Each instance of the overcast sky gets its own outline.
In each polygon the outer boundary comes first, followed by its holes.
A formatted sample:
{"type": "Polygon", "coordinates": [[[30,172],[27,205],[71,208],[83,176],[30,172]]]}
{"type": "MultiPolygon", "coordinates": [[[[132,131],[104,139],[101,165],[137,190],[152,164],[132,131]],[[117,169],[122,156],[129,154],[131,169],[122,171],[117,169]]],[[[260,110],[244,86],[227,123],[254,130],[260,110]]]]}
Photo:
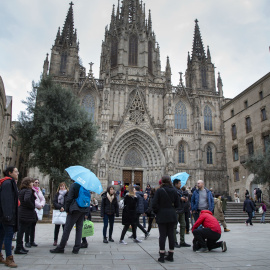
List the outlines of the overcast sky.
{"type": "MultiPolygon", "coordinates": [[[[232,98],[248,87],[269,72],[270,55],[269,51],[270,41],[270,4],[268,0],[145,0],[146,10],[151,9],[152,15],[153,29],[160,47],[162,70],[165,70],[166,56],[170,56],[174,85],[178,84],[179,77],[178,71],[186,72],[187,52],[191,51],[194,31],[194,19],[198,19],[205,50],[209,44],[213,64],[216,66],[216,78],[219,71],[223,81],[225,97],[232,98]]],[[[4,82],[6,94],[13,96],[13,121],[17,118],[18,112],[25,109],[20,100],[25,99],[33,81],[39,82],[46,53],[50,53],[59,25],[62,29],[69,7],[70,0],[2,0],[0,4],[0,75],[4,82]]],[[[111,13],[113,4],[117,5],[118,0],[73,0],[74,21],[80,43],[80,57],[88,71],[89,62],[94,62],[94,75],[98,78],[101,48],[105,26],[110,23],[111,13]]]]}

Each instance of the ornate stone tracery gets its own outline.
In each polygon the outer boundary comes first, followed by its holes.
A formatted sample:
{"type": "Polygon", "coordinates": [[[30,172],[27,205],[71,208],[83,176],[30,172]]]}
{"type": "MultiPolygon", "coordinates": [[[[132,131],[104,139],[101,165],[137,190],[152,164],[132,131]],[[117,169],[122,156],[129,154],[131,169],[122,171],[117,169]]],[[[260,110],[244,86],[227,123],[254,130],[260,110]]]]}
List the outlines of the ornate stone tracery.
{"type": "Polygon", "coordinates": [[[144,122],[145,118],[144,119],[145,111],[144,106],[138,91],[137,91],[135,95],[131,104],[129,112],[130,112],[130,121],[135,122],[136,125],[141,124],[139,123],[144,122]]]}
{"type": "Polygon", "coordinates": [[[142,167],[142,158],[139,152],[134,148],[133,148],[126,154],[124,162],[124,166],[131,167],[142,167]]]}

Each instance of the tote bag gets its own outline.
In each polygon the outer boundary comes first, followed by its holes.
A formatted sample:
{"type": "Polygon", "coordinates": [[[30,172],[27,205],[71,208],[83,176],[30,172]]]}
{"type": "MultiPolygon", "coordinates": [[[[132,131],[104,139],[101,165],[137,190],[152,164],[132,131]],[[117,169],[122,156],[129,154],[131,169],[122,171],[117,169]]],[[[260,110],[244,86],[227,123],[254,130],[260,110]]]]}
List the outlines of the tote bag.
{"type": "Polygon", "coordinates": [[[43,209],[40,209],[40,210],[36,208],[35,209],[36,213],[38,218],[38,220],[42,220],[43,216],[43,209]]]}
{"type": "Polygon", "coordinates": [[[53,214],[52,223],[54,224],[61,225],[66,223],[67,213],[65,212],[60,212],[60,210],[53,210],[53,214]]]}

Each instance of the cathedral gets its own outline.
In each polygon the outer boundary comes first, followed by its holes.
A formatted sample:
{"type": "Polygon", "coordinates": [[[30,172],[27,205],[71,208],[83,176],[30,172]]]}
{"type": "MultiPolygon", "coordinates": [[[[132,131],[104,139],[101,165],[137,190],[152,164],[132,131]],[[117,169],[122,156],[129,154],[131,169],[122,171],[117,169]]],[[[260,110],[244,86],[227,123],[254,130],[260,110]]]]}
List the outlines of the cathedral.
{"type": "Polygon", "coordinates": [[[187,65],[184,82],[182,73],[178,85],[172,86],[170,60],[167,56],[165,71],[161,69],[160,50],[152,25],[151,12],[146,12],[144,3],[138,0],[123,0],[117,7],[113,6],[110,25],[105,29],[105,37],[102,41],[99,78],[95,78],[92,71],[92,62],[89,71],[79,62],[79,44],[74,26],[73,11],[73,3],[71,2],[62,30],[59,28],[51,51],[50,60],[48,54],[44,62],[43,76],[50,75],[55,81],[72,90],[81,99],[81,104],[89,114],[89,118],[100,127],[100,135],[102,142],[102,147],[98,150],[92,163],[92,169],[97,175],[105,188],[114,181],[120,181],[124,184],[138,184],[144,189],[146,185],[157,186],[159,179],[165,174],[170,175],[185,171],[190,175],[187,186],[194,186],[199,179],[205,180],[207,188],[212,188],[216,191],[223,192],[228,191],[227,180],[224,129],[221,107],[224,103],[221,75],[215,78],[215,67],[212,61],[209,46],[205,51],[197,19],[195,22],[194,38],[191,42],[191,52],[187,56],[187,65]]]}

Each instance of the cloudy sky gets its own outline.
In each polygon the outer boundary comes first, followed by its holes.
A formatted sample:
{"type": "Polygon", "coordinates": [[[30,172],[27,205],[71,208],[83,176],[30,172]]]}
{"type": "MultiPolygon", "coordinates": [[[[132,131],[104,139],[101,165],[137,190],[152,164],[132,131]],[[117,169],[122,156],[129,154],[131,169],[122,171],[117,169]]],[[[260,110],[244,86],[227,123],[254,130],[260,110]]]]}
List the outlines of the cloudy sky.
{"type": "MultiPolygon", "coordinates": [[[[232,98],[269,72],[270,55],[269,51],[270,41],[270,7],[269,0],[149,0],[145,0],[146,10],[151,9],[152,13],[153,28],[160,46],[162,69],[165,70],[166,56],[170,57],[173,76],[173,85],[178,84],[179,77],[177,72],[186,70],[187,52],[191,51],[194,31],[194,19],[198,19],[205,48],[209,45],[213,62],[216,67],[216,72],[220,72],[223,81],[225,97],[232,98]]],[[[39,82],[46,53],[50,53],[58,28],[63,26],[69,6],[70,0],[2,0],[0,4],[0,75],[4,82],[6,94],[13,96],[13,121],[17,118],[18,112],[25,109],[20,100],[25,99],[33,81],[39,82]]],[[[101,45],[104,35],[105,26],[110,23],[112,5],[117,4],[118,0],[73,0],[74,6],[74,21],[80,43],[80,53],[84,66],[88,67],[89,62],[94,62],[94,74],[98,78],[101,45]]]]}

